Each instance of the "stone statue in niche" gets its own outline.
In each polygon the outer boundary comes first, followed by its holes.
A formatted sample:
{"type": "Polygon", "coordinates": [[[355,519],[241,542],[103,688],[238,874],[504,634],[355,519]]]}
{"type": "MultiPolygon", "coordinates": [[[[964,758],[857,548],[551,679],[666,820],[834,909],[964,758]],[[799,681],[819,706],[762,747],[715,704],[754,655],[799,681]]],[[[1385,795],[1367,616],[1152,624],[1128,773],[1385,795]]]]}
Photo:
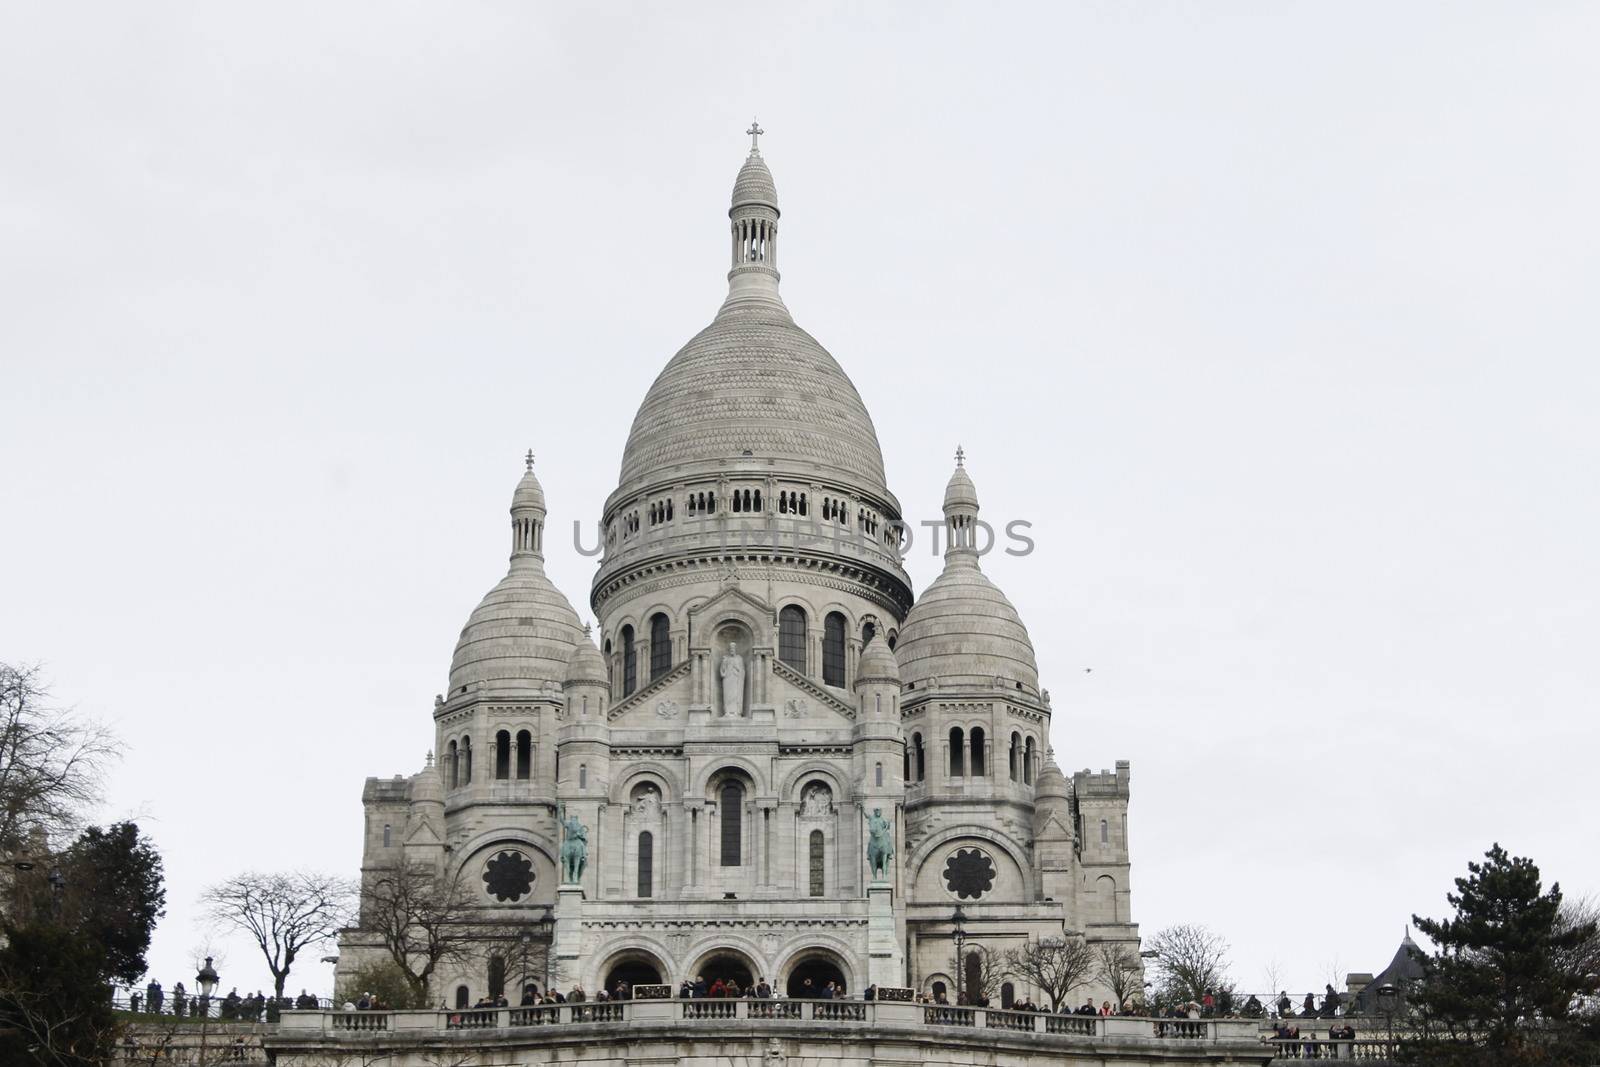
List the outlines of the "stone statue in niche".
{"type": "Polygon", "coordinates": [[[727,646],[728,651],[722,659],[719,668],[723,703],[722,716],[736,718],[743,716],[745,664],[734,642],[730,641],[727,646]]]}
{"type": "Polygon", "coordinates": [[[832,813],[831,799],[831,793],[826,786],[819,784],[813,784],[806,789],[802,797],[801,814],[807,816],[825,816],[832,813]]]}
{"type": "Polygon", "coordinates": [[[660,813],[661,801],[659,792],[653,787],[645,787],[638,795],[635,800],[634,809],[637,814],[644,816],[652,816],[660,813]]]}

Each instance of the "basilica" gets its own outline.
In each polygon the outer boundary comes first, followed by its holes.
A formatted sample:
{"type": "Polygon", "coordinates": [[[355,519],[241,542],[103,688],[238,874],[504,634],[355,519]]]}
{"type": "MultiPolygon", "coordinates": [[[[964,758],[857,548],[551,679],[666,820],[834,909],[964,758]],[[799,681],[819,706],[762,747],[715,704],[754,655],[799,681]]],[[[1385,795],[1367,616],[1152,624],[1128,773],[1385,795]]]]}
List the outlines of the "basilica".
{"type": "MultiPolygon", "coordinates": [[[[917,597],[901,558],[901,516],[870,415],[842,366],[794,320],[779,293],[780,215],[775,181],[753,137],[731,192],[727,294],[710,323],[670,358],[639,404],[601,520],[603,548],[589,593],[594,632],[544,573],[546,500],[530,456],[510,498],[510,567],[465,621],[449,668],[448,689],[433,700],[434,749],[419,772],[365,782],[363,882],[401,868],[428,870],[468,895],[458,923],[521,932],[519,942],[485,935],[482,952],[449,955],[429,981],[432,999],[461,1007],[524,988],[676,985],[695,976],[766,982],[791,997],[833,981],[854,997],[870,984],[949,997],[980,992],[998,1003],[1043,998],[1019,975],[994,976],[986,962],[1030,941],[1067,935],[1139,949],[1131,908],[1128,832],[1129,766],[1064,775],[1049,744],[1052,709],[1023,620],[982,568],[977,484],[959,454],[944,495],[943,570],[917,597]]],[[[384,956],[370,912],[341,938],[339,985],[384,956]]],[[[1076,995],[1111,996],[1097,983],[1076,995]]]]}

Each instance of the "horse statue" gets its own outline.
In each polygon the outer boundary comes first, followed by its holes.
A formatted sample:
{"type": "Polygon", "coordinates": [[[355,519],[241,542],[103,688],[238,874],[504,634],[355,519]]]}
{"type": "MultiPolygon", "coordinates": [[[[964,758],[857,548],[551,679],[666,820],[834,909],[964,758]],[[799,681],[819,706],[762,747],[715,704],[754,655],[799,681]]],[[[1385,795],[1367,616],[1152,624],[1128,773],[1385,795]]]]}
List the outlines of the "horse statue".
{"type": "Polygon", "coordinates": [[[559,816],[563,832],[563,837],[559,852],[559,858],[562,870],[562,879],[564,884],[578,884],[581,880],[586,864],[587,854],[587,831],[575,815],[568,816],[563,804],[559,816]]]}

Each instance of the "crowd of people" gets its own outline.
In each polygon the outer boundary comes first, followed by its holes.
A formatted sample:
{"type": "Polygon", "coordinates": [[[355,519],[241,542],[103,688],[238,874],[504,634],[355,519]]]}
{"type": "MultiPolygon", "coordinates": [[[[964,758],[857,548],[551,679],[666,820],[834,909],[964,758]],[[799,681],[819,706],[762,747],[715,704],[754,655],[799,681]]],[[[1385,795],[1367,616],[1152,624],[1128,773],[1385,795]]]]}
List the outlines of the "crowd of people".
{"type": "Polygon", "coordinates": [[[303,990],[297,997],[273,997],[260,992],[241,996],[235,988],[223,997],[189,993],[182,982],[176,983],[169,994],[159,981],[151,980],[142,991],[135,989],[128,995],[128,1009],[135,1014],[168,1015],[178,1018],[201,1018],[207,1016],[230,1022],[276,1022],[281,1011],[291,1009],[314,1010],[321,1006],[319,999],[303,990]]]}

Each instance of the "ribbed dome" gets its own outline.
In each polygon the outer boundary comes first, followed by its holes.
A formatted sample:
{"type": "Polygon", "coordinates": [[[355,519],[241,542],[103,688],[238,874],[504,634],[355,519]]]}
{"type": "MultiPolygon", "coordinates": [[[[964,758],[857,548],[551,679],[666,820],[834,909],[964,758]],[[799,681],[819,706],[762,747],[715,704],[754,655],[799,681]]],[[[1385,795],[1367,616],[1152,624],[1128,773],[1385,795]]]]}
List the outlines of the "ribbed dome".
{"type": "Polygon", "coordinates": [[[882,683],[900,686],[901,676],[896,656],[883,639],[875,635],[867,643],[861,652],[856,675],[856,684],[882,683]]]}
{"type": "Polygon", "coordinates": [[[895,651],[904,683],[923,689],[935,677],[942,688],[954,685],[993,688],[1000,677],[1008,689],[1021,682],[1024,690],[1036,698],[1038,694],[1037,666],[1029,636],[1013,605],[979,569],[974,557],[953,557],[939,577],[919,597],[905,619],[895,651]]]}
{"type": "Polygon", "coordinates": [[[498,689],[540,689],[564,679],[573,648],[582,638],[582,626],[571,604],[550,582],[535,558],[515,559],[509,572],[483,599],[464,626],[453,657],[450,673],[451,696],[460,692],[462,687],[498,689]]]}
{"type": "Polygon", "coordinates": [[[778,210],[778,205],[774,179],[766,164],[759,154],[753,151],[739,171],[732,193],[730,212],[742,205],[759,204],[778,210]]]}
{"type": "Polygon", "coordinates": [[[596,684],[604,686],[609,684],[608,671],[603,657],[586,628],[584,633],[568,658],[564,682],[568,684],[596,684]]]}
{"type": "Polygon", "coordinates": [[[858,487],[888,497],[882,455],[871,417],[851,381],[828,352],[795,323],[781,303],[727,304],[713,321],[671,359],[650,388],[638,410],[624,452],[619,481],[625,488],[638,479],[680,476],[695,467],[718,472],[747,453],[765,469],[767,460],[776,460],[778,469],[831,472],[858,487]]]}

